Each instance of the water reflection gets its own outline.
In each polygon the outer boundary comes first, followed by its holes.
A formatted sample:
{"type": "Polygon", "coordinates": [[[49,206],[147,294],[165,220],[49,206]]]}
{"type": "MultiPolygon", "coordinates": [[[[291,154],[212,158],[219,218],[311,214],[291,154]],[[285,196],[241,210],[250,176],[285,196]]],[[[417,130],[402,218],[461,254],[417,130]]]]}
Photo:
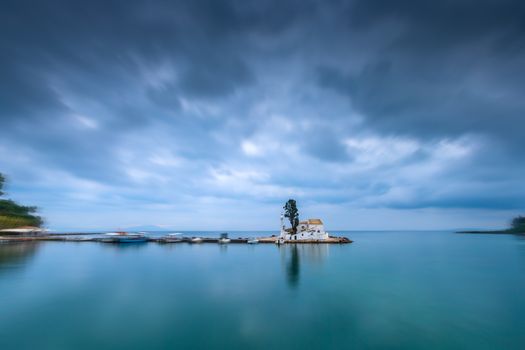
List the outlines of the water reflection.
{"type": "Polygon", "coordinates": [[[33,257],[37,250],[39,245],[37,242],[22,242],[18,243],[14,243],[0,244],[0,273],[16,268],[19,268],[27,264],[27,260],[33,257]]]}
{"type": "Polygon", "coordinates": [[[301,270],[301,264],[308,264],[319,265],[323,263],[329,254],[329,244],[286,244],[279,247],[281,254],[281,261],[286,274],[287,281],[290,288],[294,289],[299,286],[301,270]]]}
{"type": "Polygon", "coordinates": [[[517,243],[516,246],[519,252],[519,255],[520,259],[524,260],[525,258],[525,235],[523,234],[515,234],[514,233],[513,238],[516,242],[517,243]]]}
{"type": "Polygon", "coordinates": [[[298,284],[299,280],[300,266],[300,258],[298,249],[297,245],[293,245],[290,250],[291,256],[286,268],[287,276],[290,287],[295,288],[298,284]]]}
{"type": "Polygon", "coordinates": [[[140,250],[146,247],[148,245],[142,242],[138,243],[139,242],[136,243],[105,243],[99,244],[102,246],[106,249],[110,250],[119,251],[135,251],[140,250]]]}

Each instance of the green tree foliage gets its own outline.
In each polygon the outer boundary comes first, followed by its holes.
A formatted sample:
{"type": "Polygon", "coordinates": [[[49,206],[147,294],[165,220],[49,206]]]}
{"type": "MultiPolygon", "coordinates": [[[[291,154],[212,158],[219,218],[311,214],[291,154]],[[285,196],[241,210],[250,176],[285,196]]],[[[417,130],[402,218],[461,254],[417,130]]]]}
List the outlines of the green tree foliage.
{"type": "Polygon", "coordinates": [[[523,216],[518,216],[513,219],[511,223],[511,228],[513,231],[525,233],[525,217],[523,216]]]}
{"type": "MultiPolygon", "coordinates": [[[[11,200],[7,199],[0,199],[0,229],[17,227],[22,226],[41,226],[43,222],[42,218],[33,214],[37,212],[37,208],[33,206],[22,206],[11,200]]],[[[5,195],[2,191],[5,181],[5,177],[0,173],[0,196],[5,195]]]]}
{"type": "Polygon", "coordinates": [[[293,199],[289,199],[283,207],[285,211],[284,216],[289,219],[289,221],[292,227],[293,234],[297,234],[297,227],[299,223],[299,213],[297,208],[296,201],[293,199]]]}

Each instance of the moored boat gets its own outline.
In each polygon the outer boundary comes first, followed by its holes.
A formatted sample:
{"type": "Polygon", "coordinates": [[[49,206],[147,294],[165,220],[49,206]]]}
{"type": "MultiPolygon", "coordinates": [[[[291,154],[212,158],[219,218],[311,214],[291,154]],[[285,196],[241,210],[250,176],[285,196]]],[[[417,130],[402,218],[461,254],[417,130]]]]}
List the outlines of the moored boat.
{"type": "Polygon", "coordinates": [[[159,239],[159,242],[164,243],[179,243],[184,241],[185,240],[181,237],[182,235],[182,233],[171,233],[166,236],[159,239]]]}
{"type": "Polygon", "coordinates": [[[218,241],[219,244],[226,244],[231,242],[231,239],[228,238],[228,233],[221,233],[220,237],[218,241]]]}
{"type": "Polygon", "coordinates": [[[259,240],[255,238],[251,238],[247,240],[247,243],[250,244],[258,244],[259,242],[259,240]]]}
{"type": "Polygon", "coordinates": [[[147,242],[147,238],[144,233],[131,233],[121,231],[117,232],[105,233],[105,238],[101,240],[102,242],[113,243],[138,243],[147,242]]]}

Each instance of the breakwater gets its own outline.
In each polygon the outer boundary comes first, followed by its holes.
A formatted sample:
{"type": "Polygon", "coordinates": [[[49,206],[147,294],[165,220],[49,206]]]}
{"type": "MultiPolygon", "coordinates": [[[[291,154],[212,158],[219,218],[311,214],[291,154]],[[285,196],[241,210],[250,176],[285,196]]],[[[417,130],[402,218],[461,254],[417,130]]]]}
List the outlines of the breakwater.
{"type": "MultiPolygon", "coordinates": [[[[95,234],[53,234],[37,236],[0,236],[0,242],[4,243],[13,242],[38,241],[84,242],[95,242],[119,244],[139,243],[140,242],[122,242],[111,237],[107,237],[99,234],[94,238],[95,234]]],[[[145,237],[140,243],[145,243],[150,242],[162,244],[174,244],[179,243],[198,244],[202,243],[231,244],[248,244],[254,240],[254,237],[249,237],[228,238],[228,241],[226,242],[220,238],[192,236],[194,237],[180,237],[174,238],[167,235],[162,237],[145,237]]],[[[332,236],[325,240],[287,240],[282,243],[289,244],[344,244],[354,242],[346,237],[338,237],[332,236]]],[[[280,239],[276,236],[268,237],[256,237],[257,243],[266,244],[275,243],[280,239]]]]}

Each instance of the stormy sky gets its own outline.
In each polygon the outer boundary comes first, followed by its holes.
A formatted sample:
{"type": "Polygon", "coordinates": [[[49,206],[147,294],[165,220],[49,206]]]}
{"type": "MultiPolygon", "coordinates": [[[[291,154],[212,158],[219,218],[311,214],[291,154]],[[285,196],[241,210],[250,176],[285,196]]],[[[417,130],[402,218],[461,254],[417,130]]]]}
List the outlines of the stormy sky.
{"type": "Polygon", "coordinates": [[[281,207],[288,198],[296,198],[302,217],[322,217],[328,229],[427,229],[504,226],[513,215],[524,213],[525,137],[525,2],[514,0],[375,1],[371,0],[327,1],[149,1],[45,1],[2,0],[0,17],[0,171],[8,176],[8,196],[23,203],[39,206],[48,226],[54,229],[99,229],[151,225],[180,229],[277,229],[281,207]]]}

